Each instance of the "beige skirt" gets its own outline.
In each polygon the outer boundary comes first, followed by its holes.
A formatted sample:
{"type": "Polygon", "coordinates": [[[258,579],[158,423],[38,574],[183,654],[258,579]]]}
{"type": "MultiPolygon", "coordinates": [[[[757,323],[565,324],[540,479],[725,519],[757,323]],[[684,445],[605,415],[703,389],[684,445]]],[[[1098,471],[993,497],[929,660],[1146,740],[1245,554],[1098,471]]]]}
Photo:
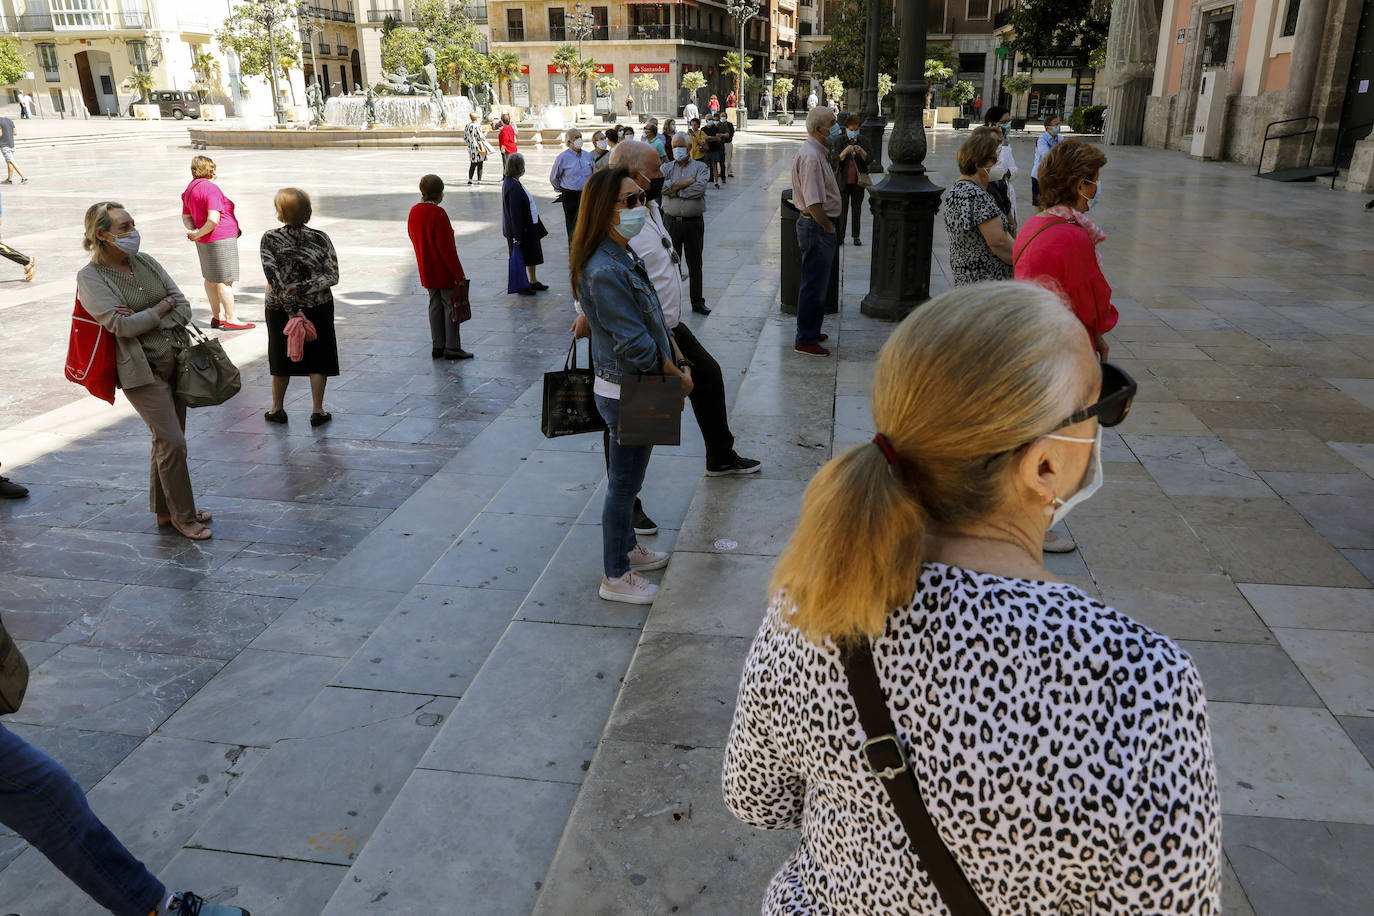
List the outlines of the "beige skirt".
{"type": "Polygon", "coordinates": [[[238,238],[229,238],[210,242],[197,242],[196,246],[203,278],[205,281],[216,283],[232,283],[239,280],[240,271],[237,245],[238,238]]]}

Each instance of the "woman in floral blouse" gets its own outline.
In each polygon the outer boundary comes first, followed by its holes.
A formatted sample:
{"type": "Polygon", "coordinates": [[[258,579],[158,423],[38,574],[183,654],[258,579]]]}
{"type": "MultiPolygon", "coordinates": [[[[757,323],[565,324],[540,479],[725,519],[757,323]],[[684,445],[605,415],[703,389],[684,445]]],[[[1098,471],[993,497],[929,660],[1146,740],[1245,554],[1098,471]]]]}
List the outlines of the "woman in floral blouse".
{"type": "Polygon", "coordinates": [[[470,115],[470,121],[464,130],[464,138],[468,149],[470,162],[469,169],[468,184],[472,186],[474,174],[478,183],[481,183],[483,166],[490,150],[485,140],[485,132],[480,122],[478,113],[474,110],[470,115]]]}
{"type": "Polygon", "coordinates": [[[269,422],[287,423],[283,402],[291,377],[309,375],[312,398],[311,426],[321,426],[333,418],[322,406],[327,377],[339,375],[339,365],[331,288],[339,282],[337,257],[328,235],[306,226],[313,212],[308,194],[296,188],[279,189],[274,200],[277,216],[284,226],[263,233],[259,251],[267,286],[265,315],[269,338],[268,356],[272,385],[272,407],[264,416],[269,422]],[[304,343],[302,360],[289,359],[286,327],[292,316],[301,315],[314,326],[316,337],[304,343]]]}
{"type": "Polygon", "coordinates": [[[957,154],[961,177],[946,193],[942,206],[950,247],[950,261],[955,287],[990,280],[1012,279],[1012,240],[1009,221],[987,189],[990,169],[997,164],[1001,143],[989,133],[977,132],[960,147],[957,154]]]}

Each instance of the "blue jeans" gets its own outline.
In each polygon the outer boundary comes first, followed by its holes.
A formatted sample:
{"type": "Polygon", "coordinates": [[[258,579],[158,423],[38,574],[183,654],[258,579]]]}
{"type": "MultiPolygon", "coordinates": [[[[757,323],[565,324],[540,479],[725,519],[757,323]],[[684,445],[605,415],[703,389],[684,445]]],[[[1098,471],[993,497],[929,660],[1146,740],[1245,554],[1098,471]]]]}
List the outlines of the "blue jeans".
{"type": "Polygon", "coordinates": [[[797,328],[795,342],[800,345],[819,344],[825,304],[831,272],[837,251],[838,238],[836,232],[825,232],[814,219],[802,217],[797,220],[797,233],[800,256],[800,279],[797,304],[797,328]]]}
{"type": "Polygon", "coordinates": [[[608,484],[602,515],[604,575],[608,578],[617,578],[630,570],[628,554],[637,544],[633,526],[633,507],[643,483],[652,451],[652,446],[622,446],[617,443],[619,400],[594,395],[598,410],[610,430],[608,484]]]}
{"type": "Polygon", "coordinates": [[[118,916],[146,916],[164,905],[169,896],[167,889],[128,851],[91,810],[80,787],[58,763],[0,725],[0,821],[45,855],[62,873],[99,904],[118,916]]]}

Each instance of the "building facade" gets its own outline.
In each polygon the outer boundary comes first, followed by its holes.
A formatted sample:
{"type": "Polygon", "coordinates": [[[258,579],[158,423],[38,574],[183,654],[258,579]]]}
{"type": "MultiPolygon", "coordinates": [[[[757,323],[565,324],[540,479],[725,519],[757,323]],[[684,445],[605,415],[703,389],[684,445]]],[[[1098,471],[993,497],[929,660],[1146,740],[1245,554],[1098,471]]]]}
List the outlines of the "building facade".
{"type": "MultiPolygon", "coordinates": [[[[357,46],[350,49],[348,73],[354,86],[364,87],[381,82],[383,73],[381,39],[388,24],[414,26],[413,3],[409,0],[357,0],[356,23],[357,46]]],[[[488,4],[482,0],[471,0],[461,3],[455,0],[454,5],[461,7],[463,13],[477,28],[482,37],[478,50],[484,53],[490,50],[490,34],[488,4]]],[[[351,0],[339,0],[340,4],[347,1],[351,10],[353,5],[351,0]]]]}
{"type": "MultiPolygon", "coordinates": [[[[596,103],[595,79],[588,80],[585,90],[576,79],[567,80],[551,60],[559,45],[579,45],[578,16],[583,15],[586,27],[581,36],[581,57],[596,60],[599,75],[614,77],[621,85],[611,97],[601,100],[601,108],[624,114],[626,96],[633,96],[634,113],[663,115],[679,111],[689,95],[680,85],[686,72],[701,72],[707,85],[696,93],[700,108],[715,93],[723,104],[734,83],[723,71],[722,60],[726,53],[739,50],[740,29],[723,2],[712,0],[632,0],[576,3],[563,0],[487,0],[491,50],[516,53],[525,70],[512,87],[516,106],[537,110],[549,105],[596,103]],[[644,76],[656,81],[658,89],[633,88],[634,78],[644,76]]],[[[748,75],[759,76],[769,69],[772,9],[767,3],[745,29],[745,52],[752,62],[748,75]]]]}
{"type": "Polygon", "coordinates": [[[300,19],[301,58],[305,84],[319,83],[325,97],[346,94],[365,85],[359,32],[352,0],[318,0],[303,9],[304,15],[300,19]]]}
{"type": "Polygon", "coordinates": [[[1307,118],[1274,127],[1274,133],[1311,128],[1315,134],[1271,145],[1265,156],[1271,165],[1293,164],[1293,158],[1305,158],[1307,145],[1313,144],[1313,163],[1347,162],[1355,141],[1368,134],[1374,115],[1374,95],[1369,86],[1374,74],[1374,25],[1368,0],[1131,0],[1116,11],[1125,13],[1141,3],[1146,14],[1158,8],[1157,50],[1143,111],[1143,138],[1145,145],[1191,151],[1200,110],[1220,93],[1218,118],[1223,134],[1215,153],[1220,158],[1259,164],[1266,129],[1272,122],[1307,118]]]}

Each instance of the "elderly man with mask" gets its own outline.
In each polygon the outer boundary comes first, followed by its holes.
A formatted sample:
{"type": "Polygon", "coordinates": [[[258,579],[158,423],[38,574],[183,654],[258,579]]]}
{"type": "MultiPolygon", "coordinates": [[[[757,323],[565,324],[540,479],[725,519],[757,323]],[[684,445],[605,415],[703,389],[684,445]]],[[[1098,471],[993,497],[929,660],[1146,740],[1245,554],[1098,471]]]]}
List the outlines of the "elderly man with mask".
{"type": "MultiPolygon", "coordinates": [[[[673,342],[683,358],[691,365],[694,388],[688,396],[706,445],[706,476],[729,476],[756,473],[762,465],[758,460],[743,457],[734,452],[734,437],[729,426],[721,367],[681,320],[685,296],[677,254],[674,250],[660,210],[660,199],[667,185],[667,179],[660,166],[657,151],[648,143],[630,140],[621,142],[611,154],[610,168],[628,168],[632,179],[647,193],[649,211],[643,228],[629,246],[643,263],[657,295],[673,342]]],[[[637,503],[635,515],[636,533],[649,534],[655,527],[637,503]]],[[[573,324],[573,333],[580,337],[587,334],[586,320],[580,313],[573,324]]]]}
{"type": "Polygon", "coordinates": [[[672,157],[662,168],[665,181],[663,192],[662,209],[675,252],[679,258],[685,256],[690,275],[691,306],[693,311],[707,316],[711,311],[704,301],[701,276],[704,233],[705,192],[709,175],[708,165],[701,161],[689,157],[690,141],[686,132],[680,132],[672,138],[672,157]]]}
{"type": "Polygon", "coordinates": [[[579,210],[582,190],[593,171],[593,159],[589,151],[584,151],[581,131],[571,127],[565,134],[566,149],[556,157],[550,176],[551,186],[559,193],[565,217],[565,225],[570,241],[573,235],[579,210]]]}

